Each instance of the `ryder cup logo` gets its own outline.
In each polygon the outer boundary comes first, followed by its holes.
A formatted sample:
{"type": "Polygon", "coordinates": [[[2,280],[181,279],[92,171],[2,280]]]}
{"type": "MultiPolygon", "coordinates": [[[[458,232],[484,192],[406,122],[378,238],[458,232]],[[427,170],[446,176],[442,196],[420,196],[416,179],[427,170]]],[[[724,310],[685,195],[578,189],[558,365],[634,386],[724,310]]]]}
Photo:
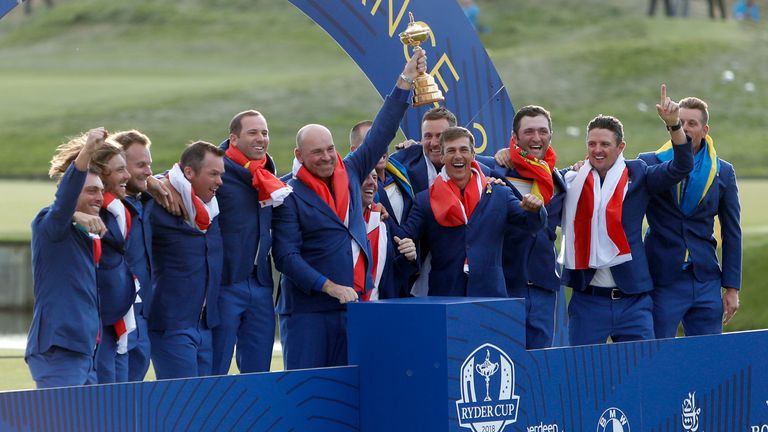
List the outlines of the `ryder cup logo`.
{"type": "Polygon", "coordinates": [[[600,418],[598,423],[597,432],[630,432],[630,427],[627,416],[619,409],[613,407],[604,411],[600,418]]]}
{"type": "Polygon", "coordinates": [[[515,422],[517,417],[519,396],[514,395],[514,365],[508,355],[494,345],[484,344],[471,353],[466,359],[461,368],[461,400],[456,402],[460,426],[471,429],[475,432],[502,432],[506,426],[515,422]]]}

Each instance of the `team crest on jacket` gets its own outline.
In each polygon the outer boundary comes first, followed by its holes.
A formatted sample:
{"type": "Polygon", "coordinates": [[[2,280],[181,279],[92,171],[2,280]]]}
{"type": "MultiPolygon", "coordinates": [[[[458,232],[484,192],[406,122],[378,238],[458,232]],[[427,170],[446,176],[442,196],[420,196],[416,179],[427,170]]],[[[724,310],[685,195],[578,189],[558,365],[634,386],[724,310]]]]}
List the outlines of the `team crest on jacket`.
{"type": "Polygon", "coordinates": [[[462,364],[460,381],[461,399],[456,402],[460,427],[470,428],[474,432],[490,431],[502,432],[506,426],[516,422],[518,410],[519,396],[514,394],[515,375],[513,362],[505,352],[491,344],[484,344],[473,351],[462,364]]]}

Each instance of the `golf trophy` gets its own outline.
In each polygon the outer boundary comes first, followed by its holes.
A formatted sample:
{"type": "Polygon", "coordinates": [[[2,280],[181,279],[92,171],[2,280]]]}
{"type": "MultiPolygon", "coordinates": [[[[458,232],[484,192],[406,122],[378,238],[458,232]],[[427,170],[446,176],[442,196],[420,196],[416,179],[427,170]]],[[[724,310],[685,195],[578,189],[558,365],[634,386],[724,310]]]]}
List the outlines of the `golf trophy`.
{"type": "MultiPolygon", "coordinates": [[[[414,81],[413,85],[414,89],[413,106],[419,106],[443,101],[444,97],[438,88],[432,76],[422,71],[414,81]]],[[[421,49],[419,45],[427,40],[431,31],[427,25],[421,22],[415,22],[413,14],[409,11],[409,23],[405,31],[401,32],[399,35],[401,42],[414,48],[414,51],[421,49]]]]}

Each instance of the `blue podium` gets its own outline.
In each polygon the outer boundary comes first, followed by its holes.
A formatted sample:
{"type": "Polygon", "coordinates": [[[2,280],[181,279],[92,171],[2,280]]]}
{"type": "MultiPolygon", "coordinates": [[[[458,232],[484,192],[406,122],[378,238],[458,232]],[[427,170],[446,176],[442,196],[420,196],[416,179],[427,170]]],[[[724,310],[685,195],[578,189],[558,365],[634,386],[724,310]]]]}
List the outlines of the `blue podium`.
{"type": "Polygon", "coordinates": [[[360,365],[361,431],[419,430],[424,431],[460,430],[459,425],[477,425],[476,430],[499,431],[515,421],[518,411],[518,397],[515,393],[515,363],[512,358],[525,358],[525,324],[523,299],[487,299],[427,297],[355,304],[349,306],[349,363],[360,365]]]}

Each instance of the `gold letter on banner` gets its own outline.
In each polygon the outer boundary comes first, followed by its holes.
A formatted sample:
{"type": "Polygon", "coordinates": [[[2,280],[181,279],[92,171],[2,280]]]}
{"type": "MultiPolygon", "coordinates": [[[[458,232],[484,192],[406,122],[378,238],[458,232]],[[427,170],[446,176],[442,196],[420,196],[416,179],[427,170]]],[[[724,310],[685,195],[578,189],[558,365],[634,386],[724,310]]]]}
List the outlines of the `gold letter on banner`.
{"type": "Polygon", "coordinates": [[[476,151],[477,153],[481,153],[486,149],[487,145],[487,135],[484,127],[479,123],[474,122],[476,123],[473,123],[473,128],[477,129],[480,133],[481,137],[481,144],[479,147],[475,145],[476,151]]]}
{"type": "Polygon", "coordinates": [[[440,73],[439,69],[443,64],[447,65],[453,77],[457,81],[461,80],[452,63],[446,53],[443,54],[435,65],[430,74],[431,75],[437,78],[443,88],[443,90],[446,94],[449,91],[448,87],[443,78],[441,73],[440,73]]]}

